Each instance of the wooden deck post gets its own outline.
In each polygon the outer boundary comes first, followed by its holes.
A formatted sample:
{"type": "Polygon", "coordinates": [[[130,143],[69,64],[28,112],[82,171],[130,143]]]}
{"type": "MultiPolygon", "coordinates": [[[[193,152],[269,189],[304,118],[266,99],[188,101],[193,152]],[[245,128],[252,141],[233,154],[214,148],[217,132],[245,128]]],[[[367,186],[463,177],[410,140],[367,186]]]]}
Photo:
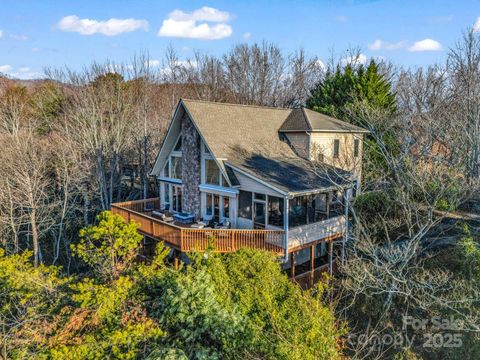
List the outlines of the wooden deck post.
{"type": "Polygon", "coordinates": [[[315,245],[311,245],[310,250],[310,260],[311,264],[310,271],[310,287],[312,287],[314,283],[314,273],[315,265],[314,267],[315,249],[315,245]]]}
{"type": "Polygon", "coordinates": [[[293,280],[295,277],[295,268],[294,253],[291,253],[290,256],[290,266],[291,264],[290,275],[293,280]]]}
{"type": "Polygon", "coordinates": [[[179,260],[178,251],[176,250],[173,251],[174,261],[174,269],[177,270],[178,270],[179,266],[179,260]]]}

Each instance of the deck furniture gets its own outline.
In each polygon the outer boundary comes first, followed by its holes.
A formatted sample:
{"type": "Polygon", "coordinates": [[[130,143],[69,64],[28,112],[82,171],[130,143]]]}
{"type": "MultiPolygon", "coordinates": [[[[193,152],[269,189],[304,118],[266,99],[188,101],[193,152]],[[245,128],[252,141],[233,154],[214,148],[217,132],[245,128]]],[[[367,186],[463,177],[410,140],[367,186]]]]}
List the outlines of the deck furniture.
{"type": "Polygon", "coordinates": [[[192,214],[180,212],[178,213],[173,214],[173,218],[178,222],[182,224],[189,224],[193,222],[195,217],[194,216],[193,214],[192,214]]]}

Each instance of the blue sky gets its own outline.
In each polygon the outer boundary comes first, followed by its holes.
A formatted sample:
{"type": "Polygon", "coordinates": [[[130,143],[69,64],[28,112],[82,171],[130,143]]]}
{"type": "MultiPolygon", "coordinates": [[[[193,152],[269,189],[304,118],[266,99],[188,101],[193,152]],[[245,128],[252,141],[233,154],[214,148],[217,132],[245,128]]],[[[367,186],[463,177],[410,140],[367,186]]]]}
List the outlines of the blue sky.
{"type": "Polygon", "coordinates": [[[448,50],[467,27],[477,25],[480,32],[480,0],[440,0],[436,1],[416,0],[368,0],[264,1],[260,0],[220,1],[141,0],[133,1],[84,0],[80,1],[44,0],[0,0],[0,72],[23,78],[39,77],[45,66],[68,66],[77,69],[94,61],[112,60],[116,62],[127,62],[136,53],[147,50],[152,60],[161,60],[166,47],[172,44],[183,60],[191,56],[194,49],[219,56],[238,42],[260,42],[264,40],[274,42],[288,53],[303,47],[309,55],[316,55],[322,59],[328,59],[331,50],[340,55],[346,48],[360,46],[365,57],[385,57],[402,66],[423,66],[444,61],[448,50]]]}

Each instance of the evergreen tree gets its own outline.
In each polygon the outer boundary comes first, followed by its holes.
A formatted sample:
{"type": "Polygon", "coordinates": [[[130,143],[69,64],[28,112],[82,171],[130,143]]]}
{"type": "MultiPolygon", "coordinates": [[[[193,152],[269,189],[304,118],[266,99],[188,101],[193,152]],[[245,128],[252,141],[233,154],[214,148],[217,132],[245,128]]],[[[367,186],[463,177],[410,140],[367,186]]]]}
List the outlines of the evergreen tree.
{"type": "Polygon", "coordinates": [[[312,92],[311,96],[307,101],[307,107],[315,111],[346,121],[354,123],[358,123],[358,119],[353,115],[354,111],[351,106],[358,101],[364,101],[374,108],[385,110],[389,113],[393,114],[396,108],[395,101],[395,96],[392,92],[391,85],[379,71],[379,65],[372,59],[367,67],[361,64],[357,65],[349,64],[343,67],[338,66],[334,72],[329,71],[312,92]]]}

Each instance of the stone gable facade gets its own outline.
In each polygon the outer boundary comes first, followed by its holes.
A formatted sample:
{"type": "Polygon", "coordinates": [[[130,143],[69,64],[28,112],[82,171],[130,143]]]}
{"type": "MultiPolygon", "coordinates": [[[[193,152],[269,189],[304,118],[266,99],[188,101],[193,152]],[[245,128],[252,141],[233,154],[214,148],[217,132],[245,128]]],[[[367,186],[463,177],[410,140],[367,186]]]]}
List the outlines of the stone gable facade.
{"type": "Polygon", "coordinates": [[[201,197],[199,189],[199,186],[201,182],[201,139],[193,123],[187,114],[185,114],[181,120],[182,148],[182,181],[183,185],[182,194],[182,206],[183,212],[195,214],[196,221],[200,219],[201,215],[200,201],[201,197]]]}

